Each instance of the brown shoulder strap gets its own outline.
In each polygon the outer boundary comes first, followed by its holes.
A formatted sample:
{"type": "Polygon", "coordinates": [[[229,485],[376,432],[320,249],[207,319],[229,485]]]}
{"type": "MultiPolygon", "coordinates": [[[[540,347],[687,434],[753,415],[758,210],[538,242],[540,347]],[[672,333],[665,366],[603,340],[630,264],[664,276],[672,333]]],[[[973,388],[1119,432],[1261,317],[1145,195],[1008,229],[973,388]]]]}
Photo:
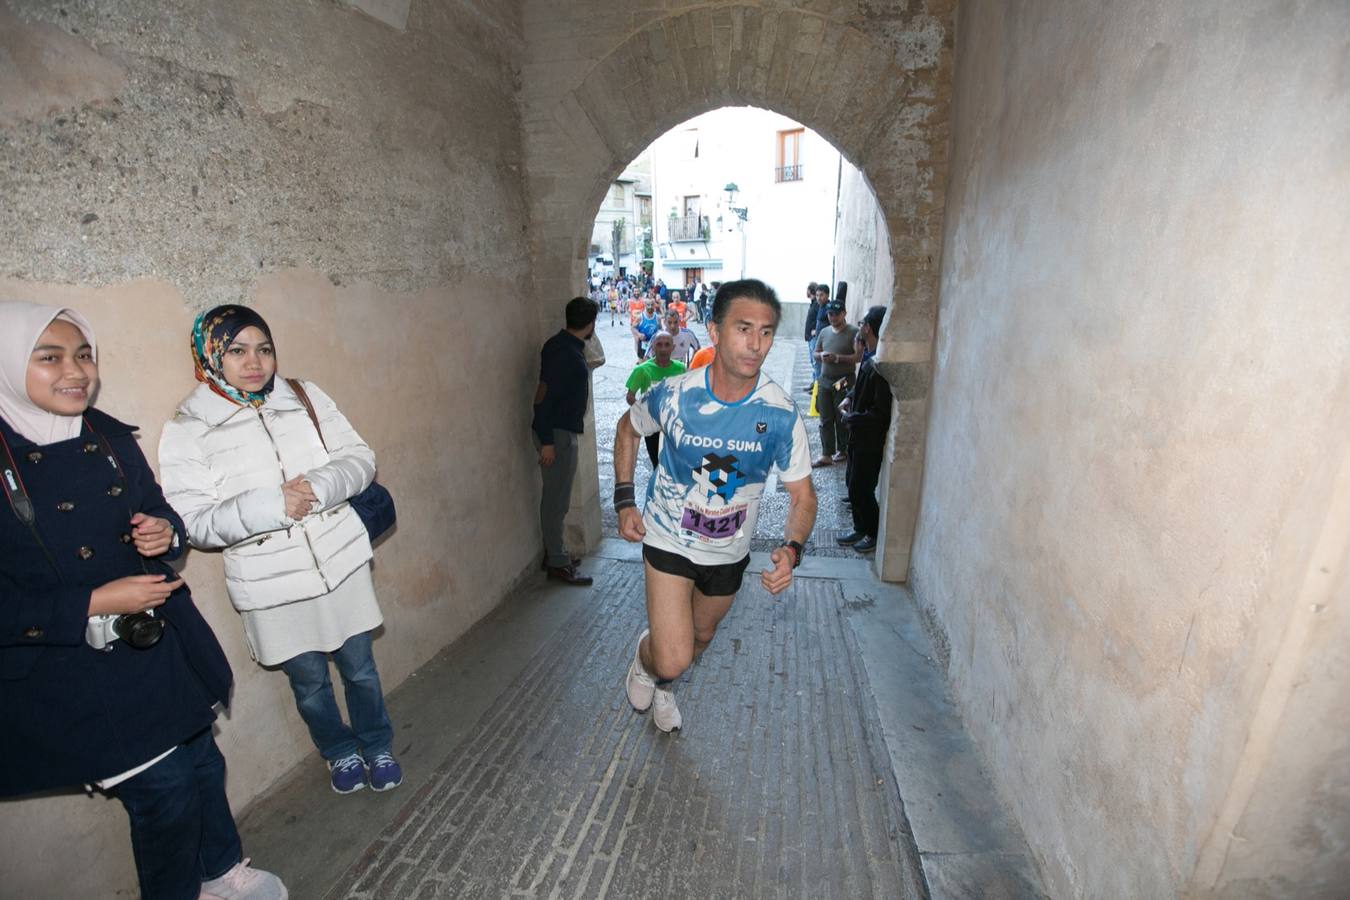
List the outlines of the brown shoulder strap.
{"type": "Polygon", "coordinates": [[[305,407],[323,446],[327,450],[326,442],[323,436],[316,413],[300,380],[286,377],[285,381],[289,385],[305,407]]]}

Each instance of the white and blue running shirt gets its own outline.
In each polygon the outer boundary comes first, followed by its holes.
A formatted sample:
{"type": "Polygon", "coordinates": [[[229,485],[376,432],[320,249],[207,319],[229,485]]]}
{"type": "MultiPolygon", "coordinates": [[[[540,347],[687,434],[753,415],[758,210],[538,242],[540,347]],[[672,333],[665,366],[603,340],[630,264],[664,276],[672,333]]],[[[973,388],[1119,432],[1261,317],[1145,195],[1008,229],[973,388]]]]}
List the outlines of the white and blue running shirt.
{"type": "Polygon", "coordinates": [[[793,401],[780,386],[762,372],[753,391],[737,403],[723,403],[712,394],[708,384],[709,366],[661,381],[635,400],[629,411],[630,422],[640,435],[662,434],[657,470],[651,483],[643,518],[646,531],[645,544],[681,555],[699,565],[717,565],[738,562],[748,553],[766,480],[774,469],[788,483],[811,475],[810,449],[805,424],[793,401]]]}

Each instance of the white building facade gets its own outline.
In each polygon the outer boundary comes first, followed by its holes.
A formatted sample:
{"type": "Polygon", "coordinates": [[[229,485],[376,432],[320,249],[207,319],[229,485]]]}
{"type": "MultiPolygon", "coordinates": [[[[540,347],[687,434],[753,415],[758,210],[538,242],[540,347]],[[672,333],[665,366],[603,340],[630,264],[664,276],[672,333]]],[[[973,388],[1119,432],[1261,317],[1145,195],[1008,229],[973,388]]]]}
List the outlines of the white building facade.
{"type": "Polygon", "coordinates": [[[824,138],[783,115],[756,108],[730,106],[696,117],[662,135],[650,146],[655,214],[655,276],[673,288],[753,276],[776,288],[784,302],[803,300],[807,282],[832,280],[836,216],[841,167],[852,168],[824,138]]]}
{"type": "Polygon", "coordinates": [[[591,276],[597,279],[615,275],[640,274],[644,261],[650,261],[654,239],[652,228],[653,210],[651,163],[650,151],[644,151],[610,186],[597,212],[588,249],[588,265],[591,276]]]}

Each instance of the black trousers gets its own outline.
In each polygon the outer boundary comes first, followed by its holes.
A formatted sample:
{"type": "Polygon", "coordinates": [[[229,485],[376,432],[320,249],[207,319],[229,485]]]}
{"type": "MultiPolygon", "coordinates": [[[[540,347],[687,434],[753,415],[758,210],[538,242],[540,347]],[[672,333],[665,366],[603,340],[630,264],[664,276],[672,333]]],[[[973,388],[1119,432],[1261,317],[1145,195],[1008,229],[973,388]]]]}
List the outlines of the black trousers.
{"type": "Polygon", "coordinates": [[[847,486],[855,532],[876,538],[879,528],[879,505],[876,498],[876,491],[883,460],[883,447],[874,448],[854,442],[850,450],[847,486]]]}

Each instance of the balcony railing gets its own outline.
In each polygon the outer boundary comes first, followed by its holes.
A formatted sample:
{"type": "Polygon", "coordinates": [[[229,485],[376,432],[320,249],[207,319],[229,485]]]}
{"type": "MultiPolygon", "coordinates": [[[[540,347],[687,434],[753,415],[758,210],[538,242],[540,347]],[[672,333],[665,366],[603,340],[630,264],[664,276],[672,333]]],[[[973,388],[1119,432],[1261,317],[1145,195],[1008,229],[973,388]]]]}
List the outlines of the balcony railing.
{"type": "Polygon", "coordinates": [[[803,180],[803,164],[779,167],[775,168],[775,182],[779,183],[797,181],[803,180]]]}
{"type": "Polygon", "coordinates": [[[675,241],[696,241],[709,239],[710,234],[708,222],[708,217],[692,215],[691,216],[673,217],[669,219],[670,240],[675,241]]]}

